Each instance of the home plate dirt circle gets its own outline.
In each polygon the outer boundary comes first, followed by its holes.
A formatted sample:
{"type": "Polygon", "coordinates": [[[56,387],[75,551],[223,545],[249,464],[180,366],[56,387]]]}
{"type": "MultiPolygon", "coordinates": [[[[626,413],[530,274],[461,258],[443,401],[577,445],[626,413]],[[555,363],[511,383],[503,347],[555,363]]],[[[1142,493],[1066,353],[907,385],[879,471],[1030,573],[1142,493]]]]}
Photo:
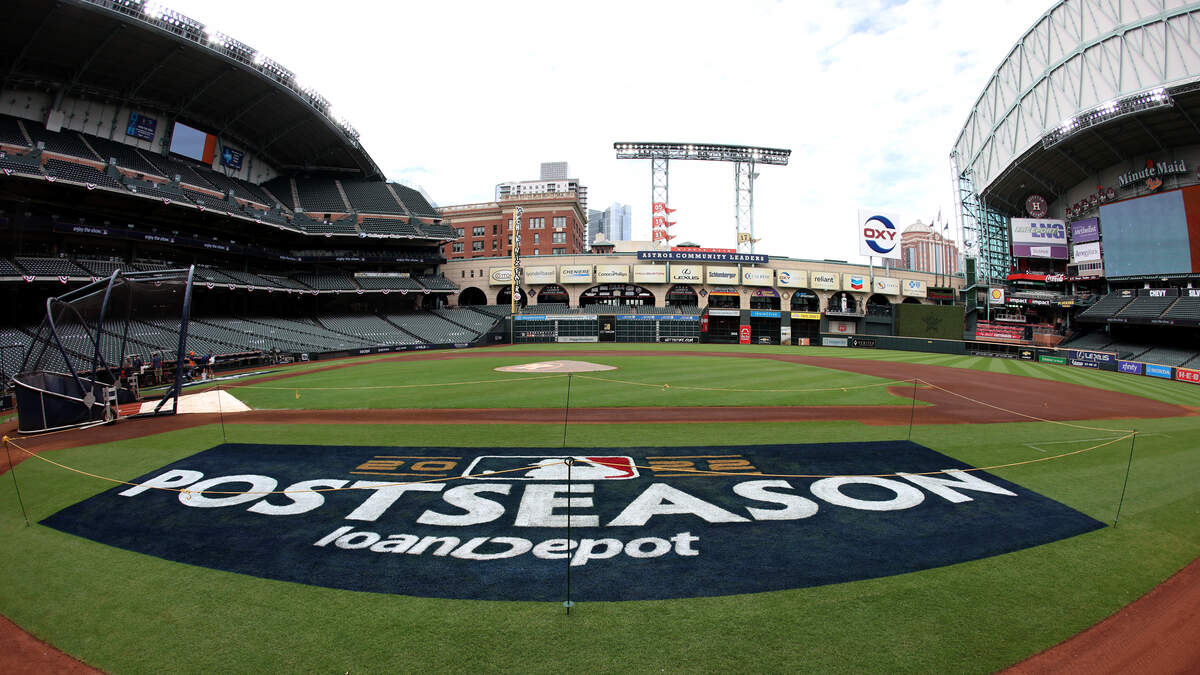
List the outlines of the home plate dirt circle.
{"type": "Polygon", "coordinates": [[[592,372],[597,371],[616,370],[616,367],[583,361],[567,360],[554,360],[529,363],[495,368],[494,370],[502,372],[534,372],[557,373],[592,372]]]}

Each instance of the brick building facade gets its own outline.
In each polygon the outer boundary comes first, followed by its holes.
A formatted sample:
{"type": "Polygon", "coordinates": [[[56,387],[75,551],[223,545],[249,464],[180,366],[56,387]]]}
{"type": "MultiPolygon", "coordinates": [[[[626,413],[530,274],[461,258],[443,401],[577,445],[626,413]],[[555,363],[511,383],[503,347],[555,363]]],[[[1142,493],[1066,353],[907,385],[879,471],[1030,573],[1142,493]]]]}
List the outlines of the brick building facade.
{"type": "Polygon", "coordinates": [[[586,252],[586,215],[575,193],[543,193],[507,196],[496,202],[447,206],[441,208],[444,223],[456,231],[457,239],[443,246],[443,253],[448,260],[457,260],[486,257],[502,257],[510,255],[510,227],[515,207],[522,207],[520,253],[522,257],[545,255],[572,255],[586,252]]]}

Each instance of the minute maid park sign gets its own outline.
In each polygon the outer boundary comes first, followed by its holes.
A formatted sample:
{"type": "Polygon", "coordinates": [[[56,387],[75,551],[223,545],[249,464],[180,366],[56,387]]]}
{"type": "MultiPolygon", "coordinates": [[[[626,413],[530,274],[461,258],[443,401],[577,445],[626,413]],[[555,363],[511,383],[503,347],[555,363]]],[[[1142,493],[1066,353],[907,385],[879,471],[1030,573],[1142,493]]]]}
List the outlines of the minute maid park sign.
{"type": "Polygon", "coordinates": [[[1034,546],[1103,527],[1100,522],[1035,493],[909,441],[831,444],[568,449],[556,455],[543,448],[375,447],[225,444],[186,458],[52,515],[43,524],[99,542],[171,560],[233,572],[333,588],[445,598],[542,601],[562,599],[564,576],[569,568],[576,600],[632,600],[720,595],[804,587],[916,571],[1034,546]]]}

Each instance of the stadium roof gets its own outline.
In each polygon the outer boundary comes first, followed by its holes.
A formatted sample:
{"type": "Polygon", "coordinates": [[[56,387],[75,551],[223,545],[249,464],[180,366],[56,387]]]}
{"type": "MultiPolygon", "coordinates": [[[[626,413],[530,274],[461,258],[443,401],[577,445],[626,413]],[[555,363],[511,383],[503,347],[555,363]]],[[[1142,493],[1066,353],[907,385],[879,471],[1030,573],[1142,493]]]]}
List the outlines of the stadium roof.
{"type": "Polygon", "coordinates": [[[1193,39],[1200,27],[1200,3],[1059,0],[1020,39],[986,84],[956,142],[952,156],[958,174],[969,179],[990,208],[1013,215],[1023,211],[1024,199],[1034,192],[1054,201],[1066,191],[1116,164],[1165,159],[1170,149],[1200,143],[1200,54],[1193,39]]]}
{"type": "Polygon", "coordinates": [[[0,25],[5,26],[4,48],[0,50],[0,70],[3,88],[31,88],[48,92],[147,108],[226,138],[283,171],[315,170],[345,172],[382,179],[382,172],[359,143],[357,132],[345,122],[331,118],[330,103],[316,92],[299,86],[292,72],[249,47],[180,14],[141,0],[3,0],[0,4],[0,25]]]}

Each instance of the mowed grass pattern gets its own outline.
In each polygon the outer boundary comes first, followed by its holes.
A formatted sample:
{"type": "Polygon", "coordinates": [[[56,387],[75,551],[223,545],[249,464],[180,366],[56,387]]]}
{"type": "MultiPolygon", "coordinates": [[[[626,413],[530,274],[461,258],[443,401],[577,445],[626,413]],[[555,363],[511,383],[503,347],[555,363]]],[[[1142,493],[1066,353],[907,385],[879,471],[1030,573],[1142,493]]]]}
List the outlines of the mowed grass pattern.
{"type": "MultiPolygon", "coordinates": [[[[618,369],[571,375],[570,407],[730,406],[909,405],[912,400],[887,393],[888,379],[771,360],[676,356],[624,356],[617,353],[582,360],[612,366],[618,369]]],[[[509,354],[505,356],[438,360],[386,360],[260,383],[232,383],[223,387],[255,409],[515,408],[560,408],[566,404],[568,377],[564,374],[496,372],[495,368],[529,363],[546,359],[509,354]]]]}
{"type": "MultiPolygon", "coordinates": [[[[999,470],[995,473],[1110,524],[1115,517],[1130,456],[1130,440],[1102,445],[1134,428],[1138,433],[1120,525],[1019,552],[900,576],[772,593],[654,602],[582,603],[566,618],[559,603],[449,601],[331,590],[219,572],[121,551],[36,525],[40,519],[111,486],[31,459],[16,469],[34,527],[24,527],[10,477],[0,479],[0,560],[10,581],[0,585],[0,611],[37,635],[102,669],[117,673],[164,672],[582,671],[587,672],[992,672],[1067,638],[1137,598],[1200,553],[1200,490],[1194,478],[1200,474],[1200,416],[1171,419],[1091,422],[1099,431],[1046,423],[914,426],[912,440],[978,467],[1037,460],[1077,449],[1096,448],[1081,454],[999,470]]],[[[908,427],[874,427],[851,423],[697,424],[568,426],[554,425],[443,426],[213,425],[125,442],[49,453],[52,459],[93,473],[127,479],[225,441],[255,443],[562,447],[618,448],[628,446],[840,442],[905,438],[908,427]]],[[[820,355],[908,357],[970,371],[1001,364],[1015,374],[1082,377],[1090,387],[1113,382],[1140,394],[1191,405],[1197,386],[1055,366],[958,357],[829,349],[820,355]]],[[[709,359],[691,381],[738,387],[762,385],[747,374],[745,359],[709,359]],[[723,361],[736,361],[734,374],[722,369],[723,361]]],[[[654,383],[680,374],[648,364],[642,372],[654,383]]],[[[510,391],[504,406],[524,404],[524,391],[510,391]]],[[[815,369],[839,385],[847,373],[815,369]]],[[[692,357],[664,354],[663,365],[692,357]]]]}

